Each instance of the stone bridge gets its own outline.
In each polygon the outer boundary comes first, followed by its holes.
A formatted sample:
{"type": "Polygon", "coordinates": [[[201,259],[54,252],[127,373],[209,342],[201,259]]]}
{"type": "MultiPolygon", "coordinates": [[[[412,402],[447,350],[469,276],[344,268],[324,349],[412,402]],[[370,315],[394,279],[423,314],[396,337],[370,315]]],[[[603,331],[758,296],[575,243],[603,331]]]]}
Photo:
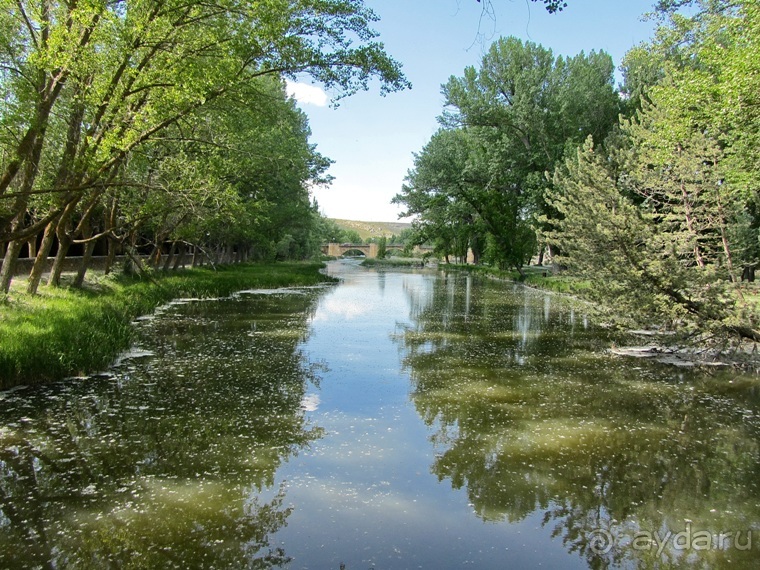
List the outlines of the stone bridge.
{"type": "MultiPolygon", "coordinates": [[[[358,251],[363,253],[366,258],[376,258],[378,253],[378,244],[374,243],[367,244],[339,243],[329,243],[321,246],[322,253],[332,257],[340,257],[351,251],[358,251]]],[[[404,245],[386,244],[386,250],[404,250],[404,245]]]]}

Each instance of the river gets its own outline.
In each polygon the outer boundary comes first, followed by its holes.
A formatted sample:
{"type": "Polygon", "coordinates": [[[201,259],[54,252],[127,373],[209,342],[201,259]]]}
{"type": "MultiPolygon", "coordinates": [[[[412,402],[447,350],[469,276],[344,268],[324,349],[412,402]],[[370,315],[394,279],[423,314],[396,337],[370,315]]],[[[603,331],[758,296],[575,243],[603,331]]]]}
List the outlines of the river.
{"type": "Polygon", "coordinates": [[[760,545],[760,380],[728,370],[694,370],[609,354],[608,347],[629,340],[590,322],[582,306],[559,296],[460,273],[368,270],[349,260],[327,266],[342,283],[310,288],[241,292],[227,299],[177,301],[135,322],[139,338],[133,348],[101,375],[0,393],[0,568],[196,568],[387,569],[759,568],[760,545]]]}

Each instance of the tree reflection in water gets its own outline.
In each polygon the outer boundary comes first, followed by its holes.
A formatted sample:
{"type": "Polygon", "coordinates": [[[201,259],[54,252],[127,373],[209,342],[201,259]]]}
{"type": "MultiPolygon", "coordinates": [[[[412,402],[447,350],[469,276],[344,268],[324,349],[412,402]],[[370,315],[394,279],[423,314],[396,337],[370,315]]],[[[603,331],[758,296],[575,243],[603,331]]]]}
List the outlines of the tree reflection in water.
{"type": "Polygon", "coordinates": [[[193,303],[172,307],[166,315],[140,323],[140,352],[114,366],[112,376],[63,382],[56,385],[5,393],[0,418],[0,567],[155,568],[220,567],[267,568],[285,565],[289,559],[284,550],[269,548],[269,536],[285,525],[291,509],[284,507],[284,490],[275,488],[274,474],[281,463],[321,436],[320,428],[308,425],[301,404],[309,384],[317,379],[298,348],[307,333],[307,322],[314,309],[317,293],[244,295],[232,300],[193,303]]]}
{"type": "Polygon", "coordinates": [[[487,521],[520,521],[536,511],[544,513],[543,522],[568,549],[586,559],[590,568],[693,568],[756,567],[759,533],[750,550],[717,545],[718,533],[741,531],[741,547],[747,544],[747,531],[760,533],[760,394],[757,379],[726,372],[703,372],[616,358],[603,351],[614,339],[605,331],[587,326],[568,301],[519,287],[480,281],[473,286],[471,276],[449,275],[437,281],[433,293],[419,298],[410,290],[413,324],[398,335],[412,383],[411,399],[426,424],[435,430],[430,440],[437,454],[431,470],[441,480],[448,479],[454,488],[465,488],[478,516],[487,521]],[[685,533],[677,545],[672,537],[688,528],[691,533],[710,531],[715,540],[708,549],[702,541],[683,548],[685,533]],[[642,532],[662,538],[672,533],[658,556],[658,543],[645,548],[642,532]],[[594,541],[601,536],[614,538],[610,551],[594,541]]]}

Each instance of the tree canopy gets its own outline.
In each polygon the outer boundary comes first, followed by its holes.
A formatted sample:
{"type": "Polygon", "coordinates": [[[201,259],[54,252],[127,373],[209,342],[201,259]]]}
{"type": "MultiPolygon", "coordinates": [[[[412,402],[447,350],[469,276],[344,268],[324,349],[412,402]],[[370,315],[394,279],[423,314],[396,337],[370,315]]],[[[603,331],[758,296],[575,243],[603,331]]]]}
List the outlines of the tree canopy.
{"type": "Polygon", "coordinates": [[[563,262],[580,274],[593,278],[592,294],[616,305],[620,314],[642,324],[657,323],[702,338],[760,340],[760,319],[750,291],[741,284],[742,277],[751,277],[759,257],[758,213],[757,92],[748,85],[758,83],[758,4],[752,1],[691,3],[696,9],[688,18],[670,7],[652,45],[639,47],[629,62],[650,51],[661,68],[648,76],[649,82],[633,81],[641,97],[634,115],[621,121],[620,138],[600,147],[589,142],[555,171],[549,200],[560,213],[547,237],[565,251],[563,262]]]}
{"type": "MultiPolygon", "coordinates": [[[[285,237],[269,231],[274,227],[295,239],[313,214],[307,187],[323,180],[326,162],[308,142],[307,120],[287,100],[282,79],[309,76],[334,92],[336,101],[379,82],[382,94],[409,87],[398,63],[387,55],[371,25],[378,17],[359,0],[276,0],[264,3],[218,0],[211,2],[163,0],[72,3],[45,0],[37,2],[2,0],[0,59],[0,121],[0,243],[6,244],[0,288],[7,292],[16,258],[29,239],[40,261],[54,248],[58,255],[50,283],[59,280],[61,261],[73,244],[89,249],[99,239],[121,247],[136,247],[150,240],[159,253],[166,240],[187,242],[195,246],[246,249],[256,246],[261,256],[274,248],[261,245],[261,235],[272,235],[275,244],[285,237]]],[[[34,292],[41,269],[38,263],[29,283],[34,292]]]]}
{"type": "Polygon", "coordinates": [[[458,236],[458,249],[482,251],[490,261],[520,270],[535,251],[535,229],[538,216],[546,213],[544,172],[551,169],[562,157],[567,146],[580,144],[588,134],[601,141],[611,128],[619,110],[619,100],[613,88],[613,62],[604,52],[582,53],[574,57],[555,57],[550,49],[512,37],[497,40],[485,55],[479,68],[467,67],[462,77],[453,77],[441,88],[447,105],[440,119],[442,129],[416,158],[414,170],[410,172],[405,186],[394,201],[408,205],[407,215],[419,214],[420,239],[438,240],[444,254],[462,252],[446,251],[445,243],[452,244],[453,235],[458,236]]]}
{"type": "Polygon", "coordinates": [[[414,165],[395,201],[406,206],[406,214],[415,216],[415,241],[433,243],[441,254],[464,258],[469,248],[478,260],[521,271],[534,258],[540,265],[547,254],[555,271],[566,268],[587,281],[598,306],[614,307],[615,316],[630,324],[665,327],[702,340],[760,339],[757,292],[741,283],[751,279],[760,260],[759,121],[757,84],[760,76],[760,7],[755,0],[661,0],[654,8],[659,24],[653,39],[630,50],[622,61],[623,85],[615,89],[611,57],[601,51],[556,58],[548,48],[514,38],[501,38],[492,45],[477,68],[471,66],[442,86],[446,106],[440,118],[441,129],[415,157],[414,165]]]}

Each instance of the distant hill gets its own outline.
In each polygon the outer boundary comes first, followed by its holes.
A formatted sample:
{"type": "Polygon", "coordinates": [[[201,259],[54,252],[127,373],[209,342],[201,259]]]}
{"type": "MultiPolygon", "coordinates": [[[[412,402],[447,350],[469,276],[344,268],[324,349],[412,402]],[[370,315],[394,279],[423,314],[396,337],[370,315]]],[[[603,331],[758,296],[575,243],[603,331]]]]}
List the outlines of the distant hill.
{"type": "Polygon", "coordinates": [[[361,221],[338,219],[332,219],[341,229],[348,230],[353,230],[359,233],[363,240],[373,237],[379,237],[384,236],[388,237],[400,234],[403,230],[411,228],[411,223],[391,222],[377,222],[361,221]]]}

